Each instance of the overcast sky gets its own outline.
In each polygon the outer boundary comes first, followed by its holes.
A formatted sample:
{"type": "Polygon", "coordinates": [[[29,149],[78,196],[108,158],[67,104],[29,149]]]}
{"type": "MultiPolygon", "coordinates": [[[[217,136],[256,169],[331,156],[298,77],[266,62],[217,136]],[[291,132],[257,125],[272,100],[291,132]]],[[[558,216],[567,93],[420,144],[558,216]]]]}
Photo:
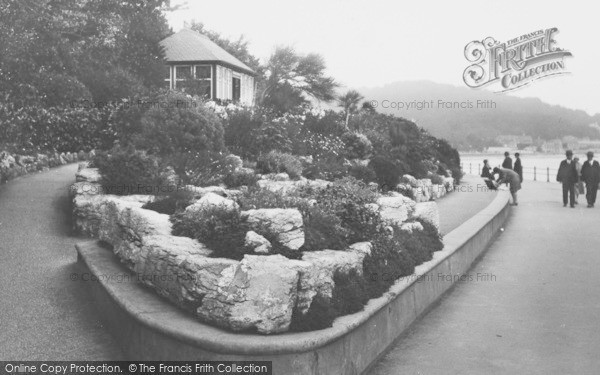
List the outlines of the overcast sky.
{"type": "Polygon", "coordinates": [[[464,69],[469,65],[464,56],[465,44],[491,36],[502,42],[536,30],[557,27],[559,31],[555,38],[557,46],[572,52],[573,57],[566,59],[566,68],[572,74],[548,78],[533,83],[524,88],[514,91],[512,95],[538,97],[549,103],[585,110],[591,114],[600,113],[600,51],[597,27],[599,20],[598,5],[592,1],[486,1],[482,0],[456,1],[399,1],[311,0],[295,1],[269,0],[234,1],[174,0],[173,4],[188,3],[183,9],[167,15],[171,26],[177,32],[183,27],[184,21],[195,20],[202,22],[209,28],[234,39],[243,34],[250,42],[250,51],[264,61],[277,45],[292,45],[301,53],[317,52],[325,58],[329,73],[348,88],[373,87],[397,81],[425,79],[465,87],[462,77],[464,69]]]}

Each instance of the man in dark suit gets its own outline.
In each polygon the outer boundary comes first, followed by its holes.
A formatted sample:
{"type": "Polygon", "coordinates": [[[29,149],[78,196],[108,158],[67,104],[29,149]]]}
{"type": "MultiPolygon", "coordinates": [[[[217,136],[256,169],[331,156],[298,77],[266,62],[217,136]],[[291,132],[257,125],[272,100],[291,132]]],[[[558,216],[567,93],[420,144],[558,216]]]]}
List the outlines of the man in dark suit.
{"type": "Polygon", "coordinates": [[[502,168],[509,169],[513,169],[513,163],[511,158],[509,152],[505,152],[504,154],[505,158],[502,164],[502,168]]]}
{"type": "Polygon", "coordinates": [[[579,178],[575,163],[572,159],[573,155],[572,150],[566,150],[566,159],[561,162],[558,172],[557,177],[557,181],[562,183],[563,193],[563,202],[565,208],[569,202],[571,208],[575,208],[575,184],[578,182],[579,178]]]}
{"type": "Polygon", "coordinates": [[[581,178],[586,184],[586,197],[588,204],[588,208],[594,207],[596,199],[598,188],[600,181],[600,163],[594,159],[594,153],[590,151],[587,154],[587,159],[583,164],[581,171],[581,178]]]}
{"type": "Polygon", "coordinates": [[[519,153],[515,153],[515,159],[513,171],[514,170],[519,176],[521,184],[523,181],[523,171],[521,162],[520,155],[519,153]]]}

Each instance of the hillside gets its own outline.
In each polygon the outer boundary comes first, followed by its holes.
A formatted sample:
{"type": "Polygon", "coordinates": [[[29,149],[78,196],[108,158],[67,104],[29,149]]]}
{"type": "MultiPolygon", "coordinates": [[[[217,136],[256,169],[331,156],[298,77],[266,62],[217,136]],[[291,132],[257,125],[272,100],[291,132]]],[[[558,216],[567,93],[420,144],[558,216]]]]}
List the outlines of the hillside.
{"type": "Polygon", "coordinates": [[[600,124],[600,114],[592,116],[581,110],[575,110],[545,103],[536,98],[520,98],[486,91],[424,81],[394,82],[378,88],[364,88],[359,90],[367,100],[374,100],[378,102],[377,111],[411,119],[434,135],[449,140],[452,145],[461,149],[478,148],[495,145],[494,138],[499,135],[529,135],[536,139],[550,140],[566,136],[587,137],[600,140],[600,130],[589,125],[595,123],[600,124]],[[489,104],[487,109],[483,106],[477,107],[478,100],[480,104],[495,102],[495,108],[489,104]],[[394,102],[400,108],[392,108],[394,102]]]}

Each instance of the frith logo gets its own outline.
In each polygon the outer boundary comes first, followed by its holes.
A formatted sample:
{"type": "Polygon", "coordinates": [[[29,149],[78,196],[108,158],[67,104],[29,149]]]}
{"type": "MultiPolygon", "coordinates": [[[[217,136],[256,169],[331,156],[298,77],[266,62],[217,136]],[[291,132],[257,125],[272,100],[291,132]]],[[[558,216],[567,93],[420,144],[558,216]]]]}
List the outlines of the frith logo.
{"type": "Polygon", "coordinates": [[[473,64],[466,68],[463,74],[464,81],[469,87],[477,88],[493,84],[500,84],[499,92],[513,90],[524,86],[540,78],[568,73],[565,69],[565,57],[573,56],[570,52],[557,47],[553,37],[558,31],[557,27],[544,30],[539,30],[521,36],[502,43],[491,37],[486,38],[481,41],[471,41],[465,48],[465,58],[473,64]]]}

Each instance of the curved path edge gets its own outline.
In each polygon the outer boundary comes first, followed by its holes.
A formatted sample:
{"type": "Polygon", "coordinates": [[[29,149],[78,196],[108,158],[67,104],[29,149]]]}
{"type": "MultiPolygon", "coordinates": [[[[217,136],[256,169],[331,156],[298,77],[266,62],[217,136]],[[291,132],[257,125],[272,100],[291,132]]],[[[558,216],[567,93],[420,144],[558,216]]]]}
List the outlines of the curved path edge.
{"type": "Polygon", "coordinates": [[[270,336],[230,332],[204,324],[157,295],[151,290],[140,285],[109,249],[103,248],[95,239],[76,244],[78,260],[95,280],[89,282],[91,292],[101,315],[113,332],[129,359],[150,360],[220,360],[273,361],[273,373],[320,374],[359,374],[368,369],[409,326],[423,314],[469,270],[471,266],[485,251],[507,219],[510,211],[508,191],[500,191],[488,206],[444,237],[444,250],[435,253],[432,260],[416,267],[415,274],[398,280],[382,297],[370,300],[362,311],[336,319],[332,327],[324,330],[300,333],[289,333],[270,336]]]}

